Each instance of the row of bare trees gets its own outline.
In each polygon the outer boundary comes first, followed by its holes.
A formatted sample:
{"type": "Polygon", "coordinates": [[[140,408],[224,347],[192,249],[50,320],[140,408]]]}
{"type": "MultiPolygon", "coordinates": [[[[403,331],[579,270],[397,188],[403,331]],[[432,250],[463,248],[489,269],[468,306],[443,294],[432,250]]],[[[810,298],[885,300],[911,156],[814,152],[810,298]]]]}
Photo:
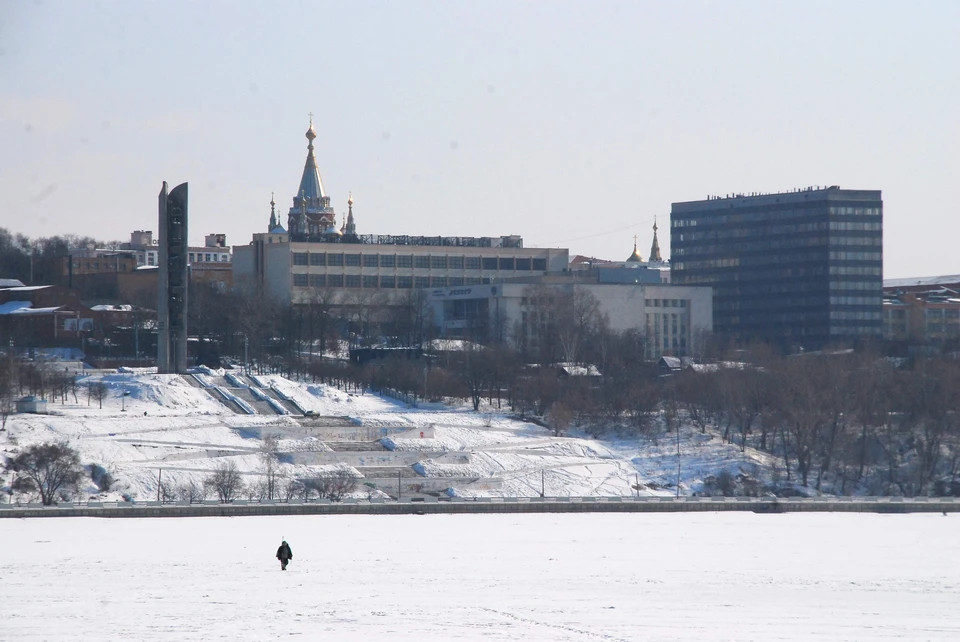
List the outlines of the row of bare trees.
{"type": "Polygon", "coordinates": [[[689,370],[669,379],[663,389],[663,414],[681,416],[705,431],[712,431],[742,449],[755,448],[781,457],[788,477],[795,470],[800,484],[841,494],[865,489],[882,494],[957,494],[960,458],[960,363],[952,359],[921,359],[900,364],[869,353],[850,351],[836,354],[783,357],[772,356],[721,365],[709,372],[689,370]]]}

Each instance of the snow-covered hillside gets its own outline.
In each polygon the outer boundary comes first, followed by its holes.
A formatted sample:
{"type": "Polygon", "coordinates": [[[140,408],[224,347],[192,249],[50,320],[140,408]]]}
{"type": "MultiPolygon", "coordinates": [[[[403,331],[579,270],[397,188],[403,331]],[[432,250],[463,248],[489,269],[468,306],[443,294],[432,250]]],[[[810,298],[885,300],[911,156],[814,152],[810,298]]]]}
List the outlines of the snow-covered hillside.
{"type": "MultiPolygon", "coordinates": [[[[109,493],[100,493],[92,481],[81,490],[81,497],[156,499],[160,479],[168,486],[201,485],[219,462],[235,461],[249,486],[261,475],[261,436],[272,434],[280,438],[281,472],[285,479],[315,475],[321,471],[345,466],[362,479],[358,495],[394,495],[398,473],[415,492],[483,496],[611,496],[676,494],[678,462],[676,437],[600,441],[580,435],[556,437],[542,427],[492,411],[476,413],[464,408],[435,407],[418,409],[370,394],[350,394],[327,386],[296,382],[271,374],[255,380],[308,413],[305,417],[275,414],[238,414],[187,376],[107,372],[84,376],[74,403],[49,403],[48,414],[13,414],[0,436],[0,450],[9,457],[30,444],[64,439],[81,453],[83,464],[103,467],[117,480],[109,493]],[[88,385],[100,381],[108,387],[102,406],[85,395],[88,385]]],[[[680,494],[702,491],[704,481],[724,471],[768,482],[776,473],[768,455],[739,449],[689,428],[681,429],[679,465],[680,494]]],[[[2,486],[10,485],[9,474],[2,479],[2,486]]]]}

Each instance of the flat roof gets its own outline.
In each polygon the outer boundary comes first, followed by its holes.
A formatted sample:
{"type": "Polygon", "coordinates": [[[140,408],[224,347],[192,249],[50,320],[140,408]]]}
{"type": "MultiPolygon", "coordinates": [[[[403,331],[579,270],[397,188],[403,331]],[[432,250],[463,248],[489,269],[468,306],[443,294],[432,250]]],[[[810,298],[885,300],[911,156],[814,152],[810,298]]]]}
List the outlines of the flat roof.
{"type": "Polygon", "coordinates": [[[857,190],[841,189],[838,185],[822,188],[804,188],[793,191],[777,193],[735,193],[722,196],[711,196],[703,200],[672,203],[671,213],[678,213],[730,209],[742,207],[761,207],[773,205],[827,200],[850,201],[882,201],[880,190],[857,190]]]}

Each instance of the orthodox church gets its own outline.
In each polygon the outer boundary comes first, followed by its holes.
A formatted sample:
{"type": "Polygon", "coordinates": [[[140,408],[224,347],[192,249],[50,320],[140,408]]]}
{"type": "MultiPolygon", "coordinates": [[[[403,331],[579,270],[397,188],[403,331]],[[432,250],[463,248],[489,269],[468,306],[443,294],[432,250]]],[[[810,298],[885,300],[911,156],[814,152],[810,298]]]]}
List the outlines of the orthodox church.
{"type": "MultiPolygon", "coordinates": [[[[653,229],[653,238],[649,258],[649,263],[664,263],[660,251],[658,239],[658,226],[655,218],[653,229]]],[[[625,263],[644,263],[638,251],[637,244],[637,237],[634,235],[634,246],[632,254],[626,259],[625,263]]]]}
{"type": "Polygon", "coordinates": [[[317,136],[313,124],[311,115],[308,129],[305,135],[308,141],[306,161],[297,194],[293,199],[293,204],[288,213],[286,231],[277,218],[273,194],[271,198],[271,214],[267,233],[289,234],[292,238],[316,238],[321,237],[328,241],[336,241],[338,237],[356,237],[356,228],[352,209],[353,203],[352,194],[348,199],[348,212],[341,227],[337,228],[335,211],[331,204],[331,200],[324,189],[315,155],[314,141],[317,136]]]}

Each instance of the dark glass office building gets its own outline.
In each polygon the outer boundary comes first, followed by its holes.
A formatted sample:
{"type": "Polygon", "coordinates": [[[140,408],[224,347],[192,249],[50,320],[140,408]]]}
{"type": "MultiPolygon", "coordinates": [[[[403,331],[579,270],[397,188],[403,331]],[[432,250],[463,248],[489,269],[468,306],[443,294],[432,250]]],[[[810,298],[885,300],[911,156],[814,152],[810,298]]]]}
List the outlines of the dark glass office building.
{"type": "Polygon", "coordinates": [[[742,342],[760,340],[773,343],[787,350],[817,349],[830,344],[850,344],[882,337],[882,202],[880,190],[847,190],[836,187],[810,188],[779,194],[735,195],[671,204],[671,283],[678,285],[710,285],[714,292],[714,332],[742,342]]]}

